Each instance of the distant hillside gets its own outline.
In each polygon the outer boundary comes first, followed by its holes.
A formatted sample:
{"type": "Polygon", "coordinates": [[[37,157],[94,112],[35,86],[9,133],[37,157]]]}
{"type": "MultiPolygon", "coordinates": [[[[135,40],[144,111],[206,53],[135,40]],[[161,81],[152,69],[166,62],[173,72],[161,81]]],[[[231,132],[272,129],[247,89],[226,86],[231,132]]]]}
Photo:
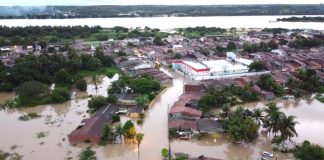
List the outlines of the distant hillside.
{"type": "Polygon", "coordinates": [[[324,4],[306,4],[304,5],[214,5],[204,6],[182,5],[178,6],[158,5],[149,5],[127,6],[113,6],[109,5],[95,6],[58,6],[36,7],[16,7],[0,6],[0,18],[39,18],[37,19],[46,18],[85,18],[118,17],[143,17],[166,16],[227,16],[270,15],[324,15],[324,4]]]}

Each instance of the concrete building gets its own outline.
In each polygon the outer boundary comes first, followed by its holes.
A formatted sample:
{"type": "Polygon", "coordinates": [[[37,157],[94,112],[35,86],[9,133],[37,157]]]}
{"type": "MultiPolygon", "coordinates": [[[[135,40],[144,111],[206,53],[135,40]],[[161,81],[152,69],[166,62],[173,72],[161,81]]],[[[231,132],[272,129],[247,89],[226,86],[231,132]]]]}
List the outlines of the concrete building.
{"type": "Polygon", "coordinates": [[[262,74],[261,72],[257,73],[256,72],[252,73],[249,72],[249,68],[248,67],[253,61],[246,59],[241,58],[237,58],[235,54],[231,52],[227,53],[227,59],[225,60],[197,61],[193,60],[190,61],[188,60],[177,60],[173,61],[172,66],[173,69],[190,78],[190,79],[197,80],[203,80],[214,79],[232,77],[247,76],[251,75],[262,74]]]}

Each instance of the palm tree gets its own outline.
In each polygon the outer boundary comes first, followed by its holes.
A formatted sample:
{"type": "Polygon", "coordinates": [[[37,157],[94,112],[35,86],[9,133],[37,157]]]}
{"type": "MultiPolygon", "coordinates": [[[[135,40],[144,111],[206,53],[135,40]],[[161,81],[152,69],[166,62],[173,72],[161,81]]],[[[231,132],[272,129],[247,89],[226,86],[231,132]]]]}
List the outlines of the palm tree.
{"type": "Polygon", "coordinates": [[[229,105],[224,105],[222,108],[220,115],[223,119],[227,118],[229,115],[231,111],[231,109],[229,105]]]}
{"type": "Polygon", "coordinates": [[[123,129],[121,125],[120,124],[116,126],[115,129],[115,134],[122,140],[123,129]]]}
{"type": "Polygon", "coordinates": [[[298,135],[295,129],[295,125],[300,123],[296,121],[295,120],[296,116],[288,116],[288,118],[285,114],[283,117],[282,115],[280,126],[280,134],[281,132],[280,140],[283,141],[287,140],[287,138],[290,142],[291,140],[291,138],[295,136],[299,137],[298,136],[298,135]]]}
{"type": "Polygon", "coordinates": [[[258,124],[259,125],[261,125],[261,121],[263,116],[262,115],[262,110],[259,108],[255,108],[257,109],[253,109],[252,114],[252,116],[258,124]]]}
{"type": "Polygon", "coordinates": [[[103,133],[101,137],[101,142],[105,144],[105,143],[109,143],[112,142],[114,136],[113,134],[112,127],[109,125],[105,125],[103,129],[103,133]]]}
{"type": "Polygon", "coordinates": [[[269,129],[266,130],[270,133],[271,132],[275,134],[279,131],[279,128],[280,120],[283,114],[284,113],[280,112],[280,107],[279,107],[274,103],[269,103],[268,106],[268,108],[265,108],[264,111],[266,114],[264,118],[264,127],[269,129]]]}
{"type": "Polygon", "coordinates": [[[94,76],[93,74],[91,82],[95,85],[96,92],[97,94],[98,87],[97,83],[99,82],[98,78],[95,74],[94,76]]]}
{"type": "Polygon", "coordinates": [[[140,154],[139,156],[139,151],[140,145],[144,137],[144,134],[142,133],[137,133],[136,136],[136,138],[138,146],[138,160],[139,160],[140,154]]]}

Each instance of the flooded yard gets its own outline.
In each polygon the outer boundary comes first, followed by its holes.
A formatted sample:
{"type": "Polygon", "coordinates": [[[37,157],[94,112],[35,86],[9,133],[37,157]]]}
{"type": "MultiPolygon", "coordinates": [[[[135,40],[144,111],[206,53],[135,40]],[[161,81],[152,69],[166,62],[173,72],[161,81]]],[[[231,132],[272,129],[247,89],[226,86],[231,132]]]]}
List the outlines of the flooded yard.
{"type": "MultiPolygon", "coordinates": [[[[98,85],[98,90],[95,90],[95,85],[88,85],[87,93],[81,93],[75,92],[71,101],[62,104],[37,106],[32,108],[16,109],[8,109],[0,111],[0,125],[1,129],[0,134],[0,149],[9,152],[16,152],[23,155],[23,159],[30,160],[46,158],[50,160],[65,159],[69,158],[76,159],[79,152],[91,144],[80,144],[73,146],[68,142],[67,135],[79,125],[81,120],[89,116],[87,112],[86,114],[88,95],[107,95],[106,91],[110,84],[111,80],[104,76],[102,80],[98,85]],[[43,116],[40,118],[27,121],[21,121],[17,118],[26,113],[30,113],[35,112],[43,116]],[[41,132],[45,132],[45,137],[39,138],[36,135],[41,132]]],[[[140,148],[140,158],[143,160],[156,160],[161,159],[161,148],[168,148],[167,127],[167,111],[183,92],[183,78],[174,74],[173,86],[166,89],[152,104],[146,114],[143,126],[136,126],[137,130],[145,135],[140,148]]],[[[218,136],[213,136],[204,137],[200,140],[193,139],[188,141],[178,140],[174,140],[171,144],[171,148],[173,152],[183,152],[195,156],[203,155],[223,159],[237,160],[256,159],[261,151],[265,150],[270,151],[271,149],[268,135],[261,135],[258,141],[248,144],[233,144],[228,142],[226,137],[218,136]]],[[[282,106],[281,110],[288,115],[294,115],[300,123],[296,128],[299,135],[295,140],[301,142],[306,139],[314,143],[324,145],[324,139],[317,135],[324,132],[324,104],[311,97],[290,102],[278,100],[278,106],[282,106]]],[[[98,159],[119,160],[130,160],[137,159],[137,144],[110,144],[106,146],[91,145],[96,152],[98,159]]],[[[0,93],[0,103],[12,98],[15,94],[9,93],[10,94],[0,93]]],[[[263,108],[267,102],[259,102],[246,104],[247,107],[252,108],[256,107],[263,108]]],[[[279,153],[275,153],[279,159],[285,159],[289,156],[279,153]]],[[[122,123],[130,118],[123,116],[121,118],[122,123]]],[[[117,79],[117,76],[112,79],[117,79]]]]}

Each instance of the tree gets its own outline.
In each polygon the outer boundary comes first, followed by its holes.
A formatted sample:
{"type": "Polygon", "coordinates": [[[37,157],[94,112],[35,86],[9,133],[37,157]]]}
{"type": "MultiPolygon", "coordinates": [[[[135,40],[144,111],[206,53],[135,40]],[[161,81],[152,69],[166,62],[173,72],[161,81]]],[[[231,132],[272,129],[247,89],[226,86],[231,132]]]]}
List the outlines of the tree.
{"type": "Polygon", "coordinates": [[[166,159],[169,155],[169,150],[167,148],[163,148],[161,151],[161,153],[162,157],[166,159]]]}
{"type": "Polygon", "coordinates": [[[232,51],[236,49],[236,44],[233,42],[229,42],[227,45],[227,50],[232,51]]]}
{"type": "Polygon", "coordinates": [[[297,136],[298,136],[298,135],[295,129],[296,124],[300,124],[294,119],[297,117],[292,116],[288,116],[284,115],[281,117],[280,124],[280,129],[279,129],[281,134],[280,135],[280,141],[284,141],[288,139],[290,141],[292,137],[297,136]]]}
{"type": "Polygon", "coordinates": [[[138,160],[140,156],[139,154],[139,151],[140,145],[144,137],[144,134],[142,133],[137,133],[136,136],[136,138],[138,146],[138,160]]]}
{"type": "Polygon", "coordinates": [[[117,97],[115,95],[111,94],[109,94],[107,98],[107,102],[113,104],[115,104],[117,101],[117,97]]]}
{"type": "Polygon", "coordinates": [[[80,80],[76,82],[76,86],[79,91],[86,91],[87,89],[87,82],[83,79],[80,80]]]}
{"type": "Polygon", "coordinates": [[[255,108],[257,109],[253,109],[252,116],[254,119],[258,124],[259,125],[261,125],[261,120],[263,116],[262,115],[262,110],[259,108],[255,108]]]}
{"type": "Polygon", "coordinates": [[[59,84],[65,84],[69,85],[72,84],[73,81],[72,78],[71,74],[69,73],[64,69],[60,69],[57,73],[56,71],[55,78],[55,82],[59,84]]]}
{"type": "Polygon", "coordinates": [[[107,103],[107,98],[106,98],[102,96],[95,96],[91,98],[88,102],[88,106],[91,111],[91,112],[95,112],[96,111],[100,108],[106,105],[107,103]]]}
{"type": "Polygon", "coordinates": [[[100,139],[100,143],[104,145],[108,143],[111,143],[112,142],[114,137],[112,127],[110,125],[106,124],[103,129],[101,138],[100,139]]]}
{"type": "Polygon", "coordinates": [[[264,118],[264,127],[268,129],[266,130],[270,133],[271,132],[275,134],[276,135],[280,130],[280,125],[281,117],[283,114],[284,113],[280,112],[280,108],[274,103],[269,103],[268,106],[268,108],[265,108],[264,111],[266,114],[264,118]]]}
{"type": "Polygon", "coordinates": [[[249,70],[249,72],[254,71],[259,72],[257,71],[267,70],[267,68],[263,62],[259,61],[255,61],[253,62],[248,66],[249,70]]]}
{"type": "Polygon", "coordinates": [[[93,83],[95,87],[97,93],[98,87],[98,85],[97,85],[99,81],[98,77],[95,75],[93,75],[91,81],[91,83],[93,83]]]}
{"type": "Polygon", "coordinates": [[[119,123],[115,128],[115,133],[118,137],[119,135],[120,140],[121,138],[122,140],[123,128],[119,123]]]}
{"type": "Polygon", "coordinates": [[[96,153],[94,150],[93,152],[89,146],[88,148],[87,148],[80,153],[78,157],[79,157],[79,160],[95,160],[97,159],[95,155],[96,153]]]}
{"type": "Polygon", "coordinates": [[[144,107],[144,108],[148,105],[149,101],[149,99],[147,95],[141,95],[143,96],[139,96],[135,98],[136,103],[138,107],[144,107]]]}
{"type": "Polygon", "coordinates": [[[162,46],[163,44],[161,37],[157,36],[155,36],[153,42],[154,44],[158,46],[162,46]]]}
{"type": "Polygon", "coordinates": [[[48,94],[48,87],[44,84],[40,82],[36,81],[27,81],[29,82],[25,82],[18,87],[17,92],[17,93],[20,98],[27,99],[36,99],[44,96],[48,94]]]}
{"type": "Polygon", "coordinates": [[[51,97],[50,95],[51,99],[51,102],[54,103],[60,103],[70,100],[70,94],[68,90],[66,88],[62,87],[55,87],[55,88],[52,92],[51,97]]]}
{"type": "Polygon", "coordinates": [[[124,133],[123,133],[125,137],[130,138],[134,138],[134,137],[136,134],[136,130],[134,125],[132,121],[128,120],[129,121],[126,121],[123,127],[123,129],[124,133]]]}
{"type": "Polygon", "coordinates": [[[227,119],[225,119],[223,123],[224,127],[227,131],[231,140],[235,142],[242,141],[251,141],[255,139],[258,135],[258,133],[259,125],[249,116],[247,114],[242,107],[238,107],[235,111],[231,113],[227,119]]]}
{"type": "Polygon", "coordinates": [[[305,140],[302,144],[301,146],[297,146],[297,147],[294,153],[295,158],[301,160],[324,160],[324,148],[318,145],[312,144],[309,141],[305,140]]]}

